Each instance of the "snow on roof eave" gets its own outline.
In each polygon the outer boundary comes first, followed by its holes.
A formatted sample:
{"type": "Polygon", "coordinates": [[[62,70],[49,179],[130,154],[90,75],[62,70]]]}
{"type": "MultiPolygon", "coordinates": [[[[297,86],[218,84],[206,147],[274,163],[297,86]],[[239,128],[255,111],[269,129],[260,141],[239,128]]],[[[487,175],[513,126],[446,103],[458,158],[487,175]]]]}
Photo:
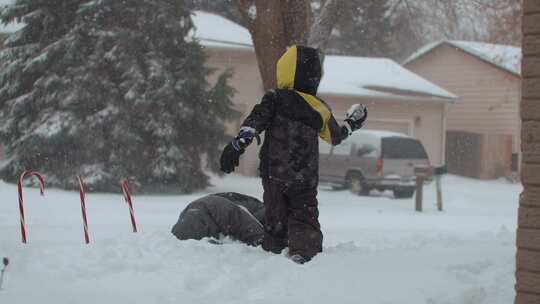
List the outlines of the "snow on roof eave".
{"type": "Polygon", "coordinates": [[[459,98],[450,98],[435,96],[430,96],[426,97],[405,95],[399,95],[387,93],[365,94],[361,93],[355,94],[356,93],[335,92],[333,91],[319,90],[318,95],[336,96],[354,98],[360,98],[369,99],[375,101],[386,101],[425,102],[451,103],[455,103],[459,101],[459,98]]]}
{"type": "Polygon", "coordinates": [[[198,39],[199,43],[203,46],[207,48],[226,49],[232,49],[242,51],[247,51],[254,52],[254,49],[252,45],[251,45],[240,43],[210,39],[198,39]]]}
{"type": "Polygon", "coordinates": [[[405,66],[412,62],[417,60],[421,58],[425,55],[445,44],[451,47],[457,48],[478,59],[482,61],[505,71],[521,79],[521,74],[514,70],[510,69],[503,65],[495,62],[485,57],[481,54],[469,48],[460,45],[448,40],[442,40],[437,42],[428,44],[414,53],[409,57],[402,62],[402,65],[405,66]]]}
{"type": "Polygon", "coordinates": [[[387,94],[395,95],[405,97],[409,97],[412,99],[419,99],[417,98],[426,99],[433,99],[450,100],[454,100],[458,98],[457,96],[441,88],[441,90],[444,95],[429,93],[422,91],[412,90],[392,87],[375,85],[367,85],[363,87],[369,90],[387,94]]]}
{"type": "Polygon", "coordinates": [[[253,49],[253,44],[250,32],[243,26],[215,13],[197,10],[192,13],[191,18],[193,22],[193,28],[190,33],[194,38],[200,41],[203,46],[224,49],[253,49]]]}
{"type": "Polygon", "coordinates": [[[402,61],[401,65],[404,66],[422,57],[433,50],[445,43],[445,40],[440,40],[436,42],[429,43],[422,47],[412,54],[406,59],[402,61]]]}
{"type": "Polygon", "coordinates": [[[481,60],[498,68],[508,72],[519,78],[521,78],[521,74],[515,70],[514,70],[492,60],[484,56],[484,55],[477,51],[471,48],[461,45],[457,43],[454,43],[454,41],[447,41],[447,43],[454,47],[458,48],[471,55],[481,60]]]}

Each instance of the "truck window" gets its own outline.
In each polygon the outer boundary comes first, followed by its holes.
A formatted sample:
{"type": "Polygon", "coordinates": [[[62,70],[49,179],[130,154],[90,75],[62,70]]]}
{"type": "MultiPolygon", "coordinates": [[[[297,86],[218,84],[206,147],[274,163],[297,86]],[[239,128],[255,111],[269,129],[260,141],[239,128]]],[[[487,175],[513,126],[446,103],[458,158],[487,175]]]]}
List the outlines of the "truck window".
{"type": "Polygon", "coordinates": [[[375,146],[368,144],[364,144],[357,148],[356,153],[355,153],[357,157],[364,158],[375,158],[379,156],[379,152],[375,146]]]}
{"type": "Polygon", "coordinates": [[[427,154],[421,142],[416,139],[411,138],[397,137],[387,137],[382,139],[382,152],[383,158],[392,159],[428,159],[427,154]]]}

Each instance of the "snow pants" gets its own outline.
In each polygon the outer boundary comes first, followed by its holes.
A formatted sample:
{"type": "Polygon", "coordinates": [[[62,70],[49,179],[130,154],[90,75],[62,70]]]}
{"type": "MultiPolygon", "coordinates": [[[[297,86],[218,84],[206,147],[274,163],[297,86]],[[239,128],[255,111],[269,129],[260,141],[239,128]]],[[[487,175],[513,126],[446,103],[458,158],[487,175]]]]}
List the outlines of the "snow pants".
{"type": "Polygon", "coordinates": [[[317,192],[317,188],[288,187],[268,180],[263,180],[265,213],[264,221],[265,227],[265,231],[262,246],[264,250],[279,254],[285,247],[289,246],[289,255],[299,254],[307,260],[309,260],[317,254],[322,251],[322,245],[323,237],[318,219],[318,203],[316,198],[317,192]]]}

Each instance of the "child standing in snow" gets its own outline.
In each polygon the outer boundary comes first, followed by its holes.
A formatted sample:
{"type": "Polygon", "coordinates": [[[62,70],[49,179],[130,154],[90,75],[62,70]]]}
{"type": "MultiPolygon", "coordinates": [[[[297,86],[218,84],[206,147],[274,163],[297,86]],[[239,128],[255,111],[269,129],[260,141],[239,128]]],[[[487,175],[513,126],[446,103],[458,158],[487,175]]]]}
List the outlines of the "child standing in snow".
{"type": "Polygon", "coordinates": [[[260,171],[264,192],[263,199],[266,210],[264,219],[265,231],[262,245],[263,249],[278,254],[288,245],[290,258],[299,264],[309,260],[322,250],[323,235],[320,229],[317,196],[319,156],[319,148],[318,137],[333,145],[338,145],[354,131],[361,128],[367,117],[367,108],[356,104],[349,110],[343,126],[339,126],[328,105],[316,96],[317,91],[322,75],[322,68],[317,49],[300,46],[291,46],[277,62],[277,89],[266,93],[243,123],[238,136],[224,148],[221,158],[221,170],[230,174],[239,163],[239,158],[246,148],[260,133],[265,132],[264,143],[260,152],[260,171]]]}

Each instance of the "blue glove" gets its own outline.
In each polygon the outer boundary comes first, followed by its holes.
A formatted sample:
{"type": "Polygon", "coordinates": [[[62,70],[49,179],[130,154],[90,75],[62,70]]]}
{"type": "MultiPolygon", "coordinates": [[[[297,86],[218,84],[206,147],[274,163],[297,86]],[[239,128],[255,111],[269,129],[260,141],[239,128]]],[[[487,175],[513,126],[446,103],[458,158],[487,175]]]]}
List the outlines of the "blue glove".
{"type": "Polygon", "coordinates": [[[251,144],[254,138],[258,139],[257,140],[257,143],[260,144],[260,138],[255,129],[250,127],[244,127],[246,126],[240,128],[240,130],[238,135],[233,139],[232,144],[235,150],[239,151],[239,152],[243,153],[245,148],[251,144]]]}
{"type": "Polygon", "coordinates": [[[234,172],[235,168],[239,165],[239,159],[241,154],[245,152],[245,148],[250,145],[255,137],[257,140],[258,144],[260,144],[260,137],[253,128],[249,127],[242,127],[239,133],[224,149],[221,156],[220,160],[221,170],[226,173],[234,172]]]}

